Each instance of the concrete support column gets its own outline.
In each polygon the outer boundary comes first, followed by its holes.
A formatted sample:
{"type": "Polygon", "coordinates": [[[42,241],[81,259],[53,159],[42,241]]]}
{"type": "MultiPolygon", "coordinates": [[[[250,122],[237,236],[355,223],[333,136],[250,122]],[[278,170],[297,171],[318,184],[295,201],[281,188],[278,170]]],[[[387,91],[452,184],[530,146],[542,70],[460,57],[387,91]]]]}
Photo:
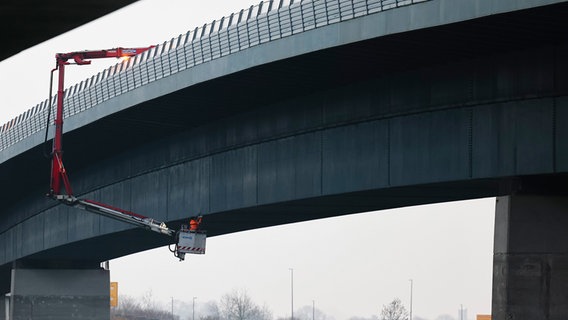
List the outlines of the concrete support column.
{"type": "Polygon", "coordinates": [[[110,280],[108,270],[96,269],[27,269],[13,268],[12,275],[10,305],[10,320],[49,319],[110,320],[109,292],[110,280]]]}
{"type": "Polygon", "coordinates": [[[493,319],[500,320],[566,319],[568,314],[568,197],[520,195],[498,197],[496,207],[492,309],[493,319]]]}
{"type": "Polygon", "coordinates": [[[0,320],[4,320],[9,319],[9,294],[4,294],[0,296],[0,320]]]}

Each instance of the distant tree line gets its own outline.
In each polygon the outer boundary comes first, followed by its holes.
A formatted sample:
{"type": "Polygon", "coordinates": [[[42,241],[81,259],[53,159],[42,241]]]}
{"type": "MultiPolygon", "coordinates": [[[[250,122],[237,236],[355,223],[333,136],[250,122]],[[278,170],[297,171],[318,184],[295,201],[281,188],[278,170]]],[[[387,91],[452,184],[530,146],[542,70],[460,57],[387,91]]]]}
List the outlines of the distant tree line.
{"type": "Polygon", "coordinates": [[[223,295],[218,303],[214,302],[210,302],[208,305],[208,313],[200,317],[200,320],[272,320],[272,312],[265,306],[260,306],[253,302],[249,295],[243,290],[235,290],[230,293],[223,295]]]}
{"type": "MultiPolygon", "coordinates": [[[[272,312],[265,306],[260,306],[253,302],[249,295],[243,290],[234,290],[233,292],[223,295],[219,302],[209,302],[206,307],[206,313],[199,316],[197,319],[202,320],[273,320],[272,312]]],[[[180,320],[180,317],[161,307],[153,300],[152,291],[147,291],[140,300],[129,296],[121,295],[119,299],[119,303],[117,308],[111,308],[111,320],[180,320]]]]}
{"type": "MultiPolygon", "coordinates": [[[[210,302],[207,307],[207,315],[200,316],[199,320],[274,320],[271,310],[266,305],[262,306],[255,304],[245,290],[235,290],[230,293],[226,294],[220,299],[219,303],[214,302],[210,302]]],[[[334,320],[328,317],[321,311],[310,306],[304,306],[294,311],[294,320],[334,320]]],[[[292,320],[289,318],[279,318],[275,320],[292,320]]]]}
{"type": "Polygon", "coordinates": [[[111,320],[180,320],[179,316],[174,316],[166,310],[159,307],[153,298],[151,290],[143,295],[142,299],[136,299],[129,296],[121,295],[119,299],[119,303],[117,308],[111,308],[111,320]]]}
{"type": "MultiPolygon", "coordinates": [[[[260,306],[254,302],[245,290],[235,290],[222,296],[218,302],[214,301],[208,302],[205,306],[205,310],[202,309],[199,315],[196,315],[196,319],[201,320],[273,320],[273,316],[271,311],[266,305],[260,306]]],[[[172,312],[161,307],[156,303],[150,290],[143,295],[141,299],[136,299],[129,296],[120,295],[119,304],[117,308],[111,308],[111,320],[183,320],[192,318],[187,318],[181,319],[179,315],[172,314],[172,312]]],[[[371,320],[409,320],[408,313],[400,299],[396,298],[390,303],[383,306],[379,316],[372,316],[371,320]]],[[[295,311],[293,320],[333,320],[333,318],[328,316],[312,306],[304,306],[295,311]]],[[[368,320],[360,318],[352,318],[349,320],[368,320]]],[[[275,320],[290,320],[290,318],[279,318],[275,320]]]]}
{"type": "MultiPolygon", "coordinates": [[[[348,320],[410,320],[408,312],[404,306],[399,298],[394,298],[393,301],[386,305],[383,305],[380,311],[380,315],[373,315],[369,318],[353,317],[348,320]]],[[[412,320],[419,320],[418,316],[413,318],[412,320]]]]}

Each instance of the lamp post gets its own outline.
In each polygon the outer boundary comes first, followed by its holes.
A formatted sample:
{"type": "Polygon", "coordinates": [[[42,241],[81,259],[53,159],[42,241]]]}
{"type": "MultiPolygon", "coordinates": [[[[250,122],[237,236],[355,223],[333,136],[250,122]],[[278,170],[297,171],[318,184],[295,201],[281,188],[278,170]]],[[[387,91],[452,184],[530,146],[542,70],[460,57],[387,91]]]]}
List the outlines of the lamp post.
{"type": "Polygon", "coordinates": [[[409,279],[410,283],[410,305],[409,320],[412,320],[412,310],[413,294],[413,279],[409,279]]]}
{"type": "Polygon", "coordinates": [[[196,319],[195,318],[195,301],[197,297],[193,297],[192,310],[192,320],[196,319]]]}
{"type": "Polygon", "coordinates": [[[171,297],[171,316],[172,320],[174,319],[174,299],[175,298],[171,297]]]}
{"type": "Polygon", "coordinates": [[[315,300],[312,300],[312,312],[313,310],[312,316],[312,320],[315,320],[315,300]]]}
{"type": "Polygon", "coordinates": [[[289,268],[289,269],[291,273],[291,320],[295,319],[294,318],[293,311],[294,311],[293,302],[293,273],[294,269],[293,268],[289,268]]]}

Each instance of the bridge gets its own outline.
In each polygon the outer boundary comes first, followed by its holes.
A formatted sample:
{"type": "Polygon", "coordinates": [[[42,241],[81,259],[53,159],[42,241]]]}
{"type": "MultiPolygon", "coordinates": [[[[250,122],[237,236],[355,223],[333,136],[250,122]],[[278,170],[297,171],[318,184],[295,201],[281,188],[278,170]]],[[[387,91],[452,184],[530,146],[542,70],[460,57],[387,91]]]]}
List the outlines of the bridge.
{"type": "MultiPolygon", "coordinates": [[[[65,161],[77,194],[160,219],[175,227],[192,214],[203,213],[210,236],[262,227],[380,209],[492,196],[497,196],[494,265],[493,318],[537,319],[558,318],[568,313],[566,275],[566,185],[568,129],[562,125],[568,117],[568,74],[565,1],[541,0],[487,2],[482,0],[322,0],[297,2],[266,1],[174,38],[132,60],[108,69],[66,90],[65,161]]],[[[10,296],[10,307],[14,319],[30,318],[31,306],[43,306],[35,311],[59,315],[56,304],[72,299],[83,319],[99,319],[108,304],[108,273],[98,268],[99,262],[167,244],[170,239],[55,203],[44,197],[48,187],[49,163],[42,155],[49,104],[46,100],[0,128],[0,170],[3,208],[0,226],[0,288],[10,296]],[[61,292],[48,294],[52,278],[67,284],[61,292]]]]}

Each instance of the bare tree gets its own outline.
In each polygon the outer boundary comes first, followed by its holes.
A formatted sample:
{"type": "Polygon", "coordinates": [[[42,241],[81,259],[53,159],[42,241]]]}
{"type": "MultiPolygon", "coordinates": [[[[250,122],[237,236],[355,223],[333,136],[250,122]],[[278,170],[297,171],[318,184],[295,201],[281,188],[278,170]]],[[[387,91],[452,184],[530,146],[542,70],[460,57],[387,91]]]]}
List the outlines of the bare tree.
{"type": "Polygon", "coordinates": [[[408,320],[408,313],[406,309],[399,298],[395,298],[391,303],[387,305],[383,305],[380,320],[408,320]]]}
{"type": "Polygon", "coordinates": [[[157,304],[154,299],[152,289],[148,289],[142,296],[141,301],[141,308],[144,309],[149,310],[153,310],[157,309],[157,304]]]}
{"type": "Polygon", "coordinates": [[[221,320],[219,308],[216,302],[212,301],[209,301],[205,306],[205,314],[198,319],[203,320],[221,320]]]}
{"type": "Polygon", "coordinates": [[[118,301],[118,308],[115,310],[119,310],[127,312],[131,312],[132,311],[141,309],[140,305],[135,298],[131,297],[132,296],[121,295],[119,300],[118,301]]]}
{"type": "Polygon", "coordinates": [[[140,319],[152,319],[179,320],[179,316],[172,317],[171,312],[159,308],[158,305],[153,298],[151,291],[147,291],[140,300],[126,295],[121,295],[119,298],[119,304],[117,308],[111,308],[111,319],[121,320],[140,319]]]}
{"type": "Polygon", "coordinates": [[[262,307],[257,306],[244,290],[234,290],[232,293],[226,294],[221,298],[219,310],[220,318],[226,320],[272,320],[272,315],[266,306],[262,307]]]}

